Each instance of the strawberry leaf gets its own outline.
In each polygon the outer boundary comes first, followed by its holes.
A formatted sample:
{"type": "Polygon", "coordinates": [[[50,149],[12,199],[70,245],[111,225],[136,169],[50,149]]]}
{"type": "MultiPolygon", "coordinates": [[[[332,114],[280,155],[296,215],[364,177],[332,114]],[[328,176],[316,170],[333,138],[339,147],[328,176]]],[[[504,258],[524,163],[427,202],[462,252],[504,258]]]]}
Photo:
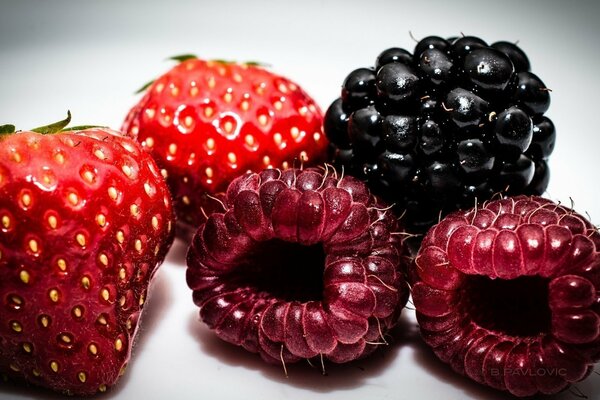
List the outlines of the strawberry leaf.
{"type": "Polygon", "coordinates": [[[181,55],[173,56],[168,58],[168,60],[171,60],[181,62],[191,59],[195,59],[199,58],[195,55],[193,54],[183,54],[181,55]]]}
{"type": "Polygon", "coordinates": [[[8,124],[4,125],[1,125],[0,128],[0,135],[4,135],[14,133],[16,129],[14,125],[8,124]]]}
{"type": "Polygon", "coordinates": [[[65,128],[69,124],[71,120],[71,115],[70,111],[67,111],[67,118],[63,120],[44,126],[32,129],[33,132],[44,134],[53,134],[59,132],[65,128]]]}
{"type": "Polygon", "coordinates": [[[248,66],[256,66],[260,67],[267,68],[271,67],[271,64],[266,63],[262,62],[254,61],[247,61],[242,64],[244,64],[248,66]]]}
{"type": "MultiPolygon", "coordinates": [[[[181,55],[173,56],[168,58],[167,60],[171,60],[176,61],[180,63],[189,59],[197,59],[197,56],[192,54],[183,54],[181,55]]],[[[138,94],[143,92],[151,86],[154,82],[154,80],[151,80],[145,84],[137,90],[136,90],[134,94],[138,94]]]]}
{"type": "Polygon", "coordinates": [[[145,84],[137,90],[136,90],[134,94],[138,94],[143,92],[148,88],[154,83],[154,80],[151,80],[145,84]]]}
{"type": "Polygon", "coordinates": [[[234,60],[216,59],[214,59],[210,61],[223,64],[237,64],[249,66],[260,67],[266,68],[271,67],[271,64],[255,61],[250,61],[238,62],[234,60]]]}
{"type": "Polygon", "coordinates": [[[106,126],[96,125],[78,125],[80,126],[69,127],[62,129],[61,132],[72,131],[79,131],[93,128],[97,128],[110,129],[106,126]]]}

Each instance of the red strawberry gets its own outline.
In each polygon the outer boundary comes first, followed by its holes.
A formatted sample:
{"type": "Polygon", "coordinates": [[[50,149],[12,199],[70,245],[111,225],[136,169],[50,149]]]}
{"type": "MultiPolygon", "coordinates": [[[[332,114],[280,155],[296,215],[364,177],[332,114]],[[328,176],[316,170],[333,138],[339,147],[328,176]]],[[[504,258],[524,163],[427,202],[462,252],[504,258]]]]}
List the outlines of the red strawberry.
{"type": "Polygon", "coordinates": [[[0,374],[68,394],[87,395],[104,391],[116,382],[128,362],[149,284],[172,242],[172,207],[167,188],[153,160],[132,140],[104,128],[90,128],[85,130],[43,134],[31,131],[0,135],[0,374]]]}
{"type": "Polygon", "coordinates": [[[261,170],[267,167],[281,167],[285,169],[294,165],[315,165],[325,160],[327,141],[322,132],[322,114],[315,102],[298,85],[255,64],[238,64],[221,61],[205,61],[189,56],[153,83],[139,103],[130,111],[123,125],[123,131],[135,138],[154,157],[170,187],[179,220],[196,227],[205,220],[204,214],[217,209],[219,204],[209,197],[223,191],[236,176],[249,170],[261,170]]]}
{"type": "Polygon", "coordinates": [[[329,171],[289,169],[285,171],[270,169],[263,172],[243,174],[228,187],[223,212],[212,214],[197,232],[188,253],[187,283],[193,291],[194,302],[201,308],[200,316],[219,337],[260,355],[267,362],[284,364],[314,357],[326,358],[337,363],[347,362],[368,355],[385,342],[384,335],[395,325],[408,297],[408,290],[402,270],[402,236],[397,235],[398,224],[395,217],[370,193],[365,184],[352,177],[339,177],[329,171]]]}
{"type": "Polygon", "coordinates": [[[430,230],[423,242],[415,263],[416,281],[413,285],[412,295],[423,337],[440,359],[450,364],[454,370],[480,383],[521,396],[558,393],[571,383],[580,381],[591,373],[594,363],[600,359],[600,233],[586,219],[572,210],[542,198],[520,196],[489,202],[476,209],[452,213],[430,230]]]}

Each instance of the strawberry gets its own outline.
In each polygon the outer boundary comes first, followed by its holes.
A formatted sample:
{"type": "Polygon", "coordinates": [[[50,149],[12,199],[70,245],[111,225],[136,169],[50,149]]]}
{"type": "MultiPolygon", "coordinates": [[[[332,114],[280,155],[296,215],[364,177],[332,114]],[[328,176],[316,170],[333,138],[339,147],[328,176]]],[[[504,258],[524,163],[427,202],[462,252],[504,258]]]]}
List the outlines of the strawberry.
{"type": "Polygon", "coordinates": [[[295,164],[314,165],[325,161],[327,141],[322,132],[322,114],[315,102],[295,83],[271,72],[254,63],[240,64],[222,61],[205,61],[192,56],[173,57],[181,62],[152,83],[139,103],[132,108],[123,124],[123,132],[134,138],[154,157],[170,187],[179,221],[195,228],[206,219],[205,214],[222,209],[214,197],[223,192],[235,177],[249,170],[259,171],[268,167],[289,168],[295,164]]]}
{"type": "Polygon", "coordinates": [[[0,375],[42,386],[65,394],[86,395],[104,391],[116,382],[127,364],[150,282],[173,240],[173,212],[168,190],[153,160],[132,140],[106,128],[61,131],[70,118],[60,123],[30,131],[13,133],[14,126],[0,126],[0,198],[0,375]]]}

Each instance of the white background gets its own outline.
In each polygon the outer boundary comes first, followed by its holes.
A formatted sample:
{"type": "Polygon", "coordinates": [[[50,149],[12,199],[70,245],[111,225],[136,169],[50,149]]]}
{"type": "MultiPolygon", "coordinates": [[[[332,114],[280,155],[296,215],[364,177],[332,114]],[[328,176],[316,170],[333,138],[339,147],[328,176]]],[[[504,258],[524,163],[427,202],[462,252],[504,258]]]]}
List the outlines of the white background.
{"type": "MultiPolygon", "coordinates": [[[[600,221],[598,181],[600,55],[598,51],[600,4],[593,1],[391,1],[230,1],[60,1],[0,0],[0,124],[13,123],[23,130],[63,118],[68,108],[74,113],[73,125],[98,124],[119,128],[128,109],[137,101],[133,92],[144,83],[171,67],[165,57],[192,52],[202,57],[261,61],[272,65],[273,70],[301,83],[324,109],[338,96],[342,79],[354,68],[371,65],[381,50],[394,46],[415,48],[409,30],[418,38],[430,35],[451,36],[463,34],[479,36],[490,43],[499,40],[517,41],[528,54],[534,70],[552,90],[552,105],[547,115],[554,120],[558,134],[557,146],[551,160],[552,176],[548,196],[569,204],[572,197],[579,212],[589,212],[594,222],[600,221]]],[[[395,342],[369,359],[343,366],[328,365],[328,377],[304,364],[288,367],[290,376],[286,379],[281,368],[264,364],[258,357],[220,341],[198,321],[197,311],[185,282],[185,245],[177,240],[155,281],[142,323],[139,340],[127,373],[117,387],[101,398],[114,399],[324,399],[451,399],[480,398],[503,399],[505,395],[485,388],[451,372],[420,342],[412,314],[406,311],[395,342]]],[[[42,391],[0,384],[0,399],[60,398],[42,391]]],[[[591,398],[600,398],[600,376],[594,374],[576,387],[591,398]]],[[[560,399],[575,399],[574,393],[564,392],[560,399]]]]}

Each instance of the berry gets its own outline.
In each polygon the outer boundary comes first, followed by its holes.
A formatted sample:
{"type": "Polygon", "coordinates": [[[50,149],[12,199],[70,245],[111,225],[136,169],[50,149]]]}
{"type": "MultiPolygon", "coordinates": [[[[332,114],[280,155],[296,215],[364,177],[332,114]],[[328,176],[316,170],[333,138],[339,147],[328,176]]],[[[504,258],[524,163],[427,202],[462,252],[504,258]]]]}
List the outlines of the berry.
{"type": "Polygon", "coordinates": [[[384,339],[383,335],[396,323],[409,294],[403,273],[404,250],[396,219],[368,190],[363,183],[350,176],[339,177],[335,171],[311,169],[270,170],[240,176],[230,184],[223,205],[223,211],[211,214],[195,235],[188,253],[187,283],[193,291],[194,302],[199,306],[201,319],[222,339],[258,354],[267,362],[283,364],[320,356],[337,363],[347,362],[371,354],[384,339]]]}
{"type": "Polygon", "coordinates": [[[349,115],[343,108],[343,103],[341,98],[339,98],[329,107],[326,113],[324,123],[324,129],[331,132],[334,135],[339,135],[335,137],[335,141],[338,145],[339,148],[346,148],[350,146],[350,140],[349,142],[347,127],[349,119],[349,115]]]}
{"type": "Polygon", "coordinates": [[[435,161],[427,167],[426,171],[428,179],[435,191],[439,191],[441,193],[456,190],[459,183],[456,167],[452,163],[437,161],[435,161]]]}
{"type": "Polygon", "coordinates": [[[532,142],[528,149],[528,154],[534,159],[547,159],[552,153],[554,149],[556,137],[555,127],[551,120],[546,117],[537,118],[537,116],[533,121],[534,124],[532,130],[532,142]]]}
{"type": "Polygon", "coordinates": [[[461,88],[455,88],[449,92],[446,98],[446,103],[451,119],[457,127],[461,128],[476,127],[483,123],[489,107],[489,103],[472,92],[461,88]]]}
{"type": "Polygon", "coordinates": [[[550,97],[549,90],[541,80],[534,74],[530,72],[521,72],[517,74],[515,93],[513,95],[518,104],[525,108],[530,113],[533,115],[540,115],[544,113],[548,110],[550,103],[550,97]]]}
{"type": "Polygon", "coordinates": [[[526,54],[516,44],[504,41],[500,41],[494,43],[490,46],[497,50],[498,50],[508,56],[512,63],[514,67],[516,72],[530,71],[530,63],[528,58],[526,54]]]}
{"type": "MultiPolygon", "coordinates": [[[[194,57],[186,59],[153,82],[137,105],[130,111],[123,125],[123,131],[138,141],[153,156],[166,178],[173,197],[180,228],[195,229],[204,219],[204,215],[219,207],[218,198],[236,176],[248,170],[260,170],[270,166],[287,168],[303,163],[307,165],[319,163],[325,159],[327,143],[322,133],[322,115],[317,105],[296,83],[252,63],[239,64],[222,61],[205,61],[194,57]]],[[[366,95],[374,84],[348,79],[346,95],[347,100],[357,101],[366,95]]]]}
{"type": "Polygon", "coordinates": [[[509,160],[500,161],[498,175],[493,185],[494,189],[499,192],[506,191],[521,193],[527,191],[528,187],[531,183],[535,174],[535,164],[531,159],[524,155],[520,155],[518,159],[514,161],[507,161],[509,160]]]}
{"type": "Polygon", "coordinates": [[[534,175],[530,183],[527,188],[526,194],[532,195],[536,193],[542,192],[548,185],[550,177],[550,173],[548,165],[545,160],[536,160],[535,163],[535,170],[534,175]]]}
{"type": "Polygon", "coordinates": [[[556,393],[588,376],[600,356],[600,234],[590,222],[572,210],[539,197],[518,196],[485,203],[472,210],[453,212],[431,229],[424,239],[414,263],[412,294],[422,335],[425,341],[442,361],[449,364],[457,372],[485,385],[522,397],[556,393]]]}
{"type": "MultiPolygon", "coordinates": [[[[443,52],[447,51],[450,45],[449,41],[437,36],[429,36],[419,41],[414,50],[414,54],[418,56],[424,52],[431,49],[437,49],[443,52]]],[[[409,64],[413,62],[413,60],[408,60],[407,63],[409,64]]]]}
{"type": "Polygon", "coordinates": [[[462,61],[471,52],[476,49],[483,48],[487,48],[487,43],[481,39],[477,37],[469,36],[463,36],[453,41],[449,49],[450,53],[456,61],[462,61]]]}
{"type": "Polygon", "coordinates": [[[414,160],[411,154],[401,154],[390,152],[385,152],[380,155],[378,162],[378,169],[390,176],[397,179],[397,181],[390,181],[394,183],[398,183],[406,179],[411,176],[415,166],[414,160]]]}
{"type": "Polygon", "coordinates": [[[420,69],[430,80],[434,85],[439,85],[448,81],[452,76],[454,64],[446,52],[437,48],[429,48],[421,53],[418,64],[420,69]]]}
{"type": "Polygon", "coordinates": [[[540,195],[545,191],[549,181],[548,159],[554,147],[556,135],[552,122],[544,115],[549,105],[549,91],[540,79],[529,71],[530,67],[526,54],[513,43],[497,42],[490,46],[480,39],[472,36],[447,39],[430,35],[419,42],[412,53],[395,47],[384,51],[377,57],[374,68],[360,68],[351,73],[344,82],[341,97],[334,101],[325,115],[324,130],[331,143],[333,164],[358,178],[366,181],[373,192],[395,207],[398,214],[404,214],[404,227],[412,232],[424,232],[443,215],[458,209],[472,206],[476,200],[488,200],[497,190],[509,195],[522,194],[540,195]],[[348,94],[349,86],[356,87],[358,101],[348,94]],[[375,72],[375,90],[370,86],[375,72]]]}
{"type": "Polygon", "coordinates": [[[411,67],[401,63],[390,63],[385,65],[378,71],[376,79],[376,85],[379,97],[384,101],[388,103],[407,101],[414,99],[418,90],[419,79],[415,72],[411,67]]]}
{"type": "Polygon", "coordinates": [[[428,117],[436,115],[438,111],[439,106],[439,102],[437,99],[430,96],[425,96],[421,98],[421,103],[419,106],[420,112],[423,117],[428,117]]]}
{"type": "Polygon", "coordinates": [[[464,173],[473,175],[478,174],[484,174],[493,168],[495,158],[488,152],[484,143],[479,139],[470,139],[459,142],[457,149],[458,158],[460,167],[464,173]]]}
{"type": "Polygon", "coordinates": [[[533,138],[533,123],[531,119],[525,112],[514,106],[501,112],[496,118],[493,129],[494,133],[499,144],[508,152],[512,152],[517,157],[522,153],[529,149],[533,138]]]}
{"type": "Polygon", "coordinates": [[[366,155],[377,153],[377,150],[381,141],[381,132],[383,121],[380,115],[374,107],[369,106],[358,110],[350,115],[348,125],[348,131],[350,140],[360,148],[356,149],[366,155]]]}
{"type": "Polygon", "coordinates": [[[466,55],[464,63],[464,68],[466,75],[471,83],[477,87],[486,90],[504,90],[507,86],[514,72],[514,67],[509,57],[500,51],[489,47],[482,47],[475,49],[466,55]]]}
{"type": "Polygon", "coordinates": [[[393,151],[402,152],[404,149],[409,151],[413,149],[417,141],[418,129],[416,123],[416,119],[412,116],[388,115],[383,121],[383,137],[387,148],[393,151]]]}
{"type": "Polygon", "coordinates": [[[398,48],[390,48],[383,52],[377,57],[375,65],[377,72],[384,65],[394,62],[408,64],[412,62],[412,54],[404,49],[398,48]]]}
{"type": "Polygon", "coordinates": [[[173,239],[171,226],[173,221],[171,202],[167,187],[154,162],[137,143],[113,131],[102,128],[56,132],[69,122],[67,118],[59,127],[44,127],[43,134],[29,131],[0,135],[0,345],[0,374],[11,379],[21,380],[66,394],[82,396],[104,391],[116,382],[129,361],[148,288],[173,239]]]}
{"type": "Polygon", "coordinates": [[[422,124],[420,128],[421,138],[419,141],[420,148],[424,155],[428,156],[440,151],[444,148],[444,136],[442,128],[433,120],[428,119],[422,124]]]}
{"type": "Polygon", "coordinates": [[[374,71],[372,69],[360,68],[348,75],[342,86],[342,100],[346,103],[359,105],[368,105],[371,99],[376,92],[375,81],[376,76],[374,71]]]}

